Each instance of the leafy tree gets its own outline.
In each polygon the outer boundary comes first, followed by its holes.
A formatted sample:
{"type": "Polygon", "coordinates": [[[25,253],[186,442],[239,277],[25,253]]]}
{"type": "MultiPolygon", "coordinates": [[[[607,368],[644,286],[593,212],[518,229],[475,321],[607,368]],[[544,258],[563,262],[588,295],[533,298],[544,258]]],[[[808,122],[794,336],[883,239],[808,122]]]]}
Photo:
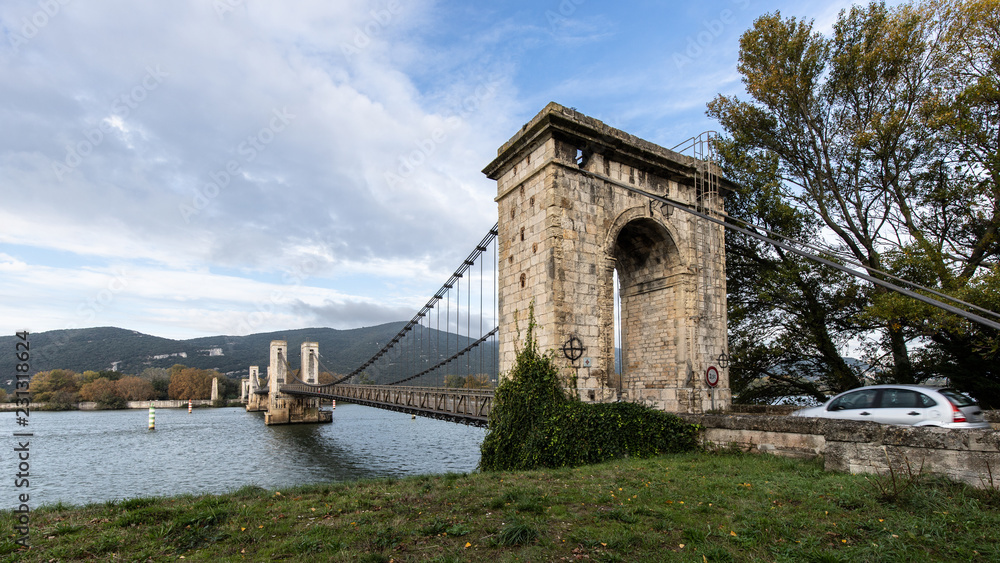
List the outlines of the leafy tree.
{"type": "Polygon", "coordinates": [[[176,365],[171,368],[172,373],[168,389],[169,399],[181,400],[196,399],[211,399],[212,378],[221,376],[215,370],[204,370],[176,365]]]}
{"type": "Polygon", "coordinates": [[[447,388],[461,388],[465,386],[466,378],[463,376],[455,374],[447,374],[444,378],[443,382],[443,386],[447,388]]]}
{"type": "Polygon", "coordinates": [[[50,409],[55,410],[73,410],[78,400],[78,393],[62,389],[60,389],[52,393],[45,401],[50,409]]]}
{"type": "MultiPolygon", "coordinates": [[[[774,14],[762,16],[742,37],[739,68],[751,102],[721,95],[709,104],[709,114],[718,119],[743,157],[728,156],[731,167],[770,162],[776,182],[772,187],[777,201],[809,216],[821,233],[837,240],[837,250],[871,271],[881,270],[984,305],[996,290],[994,270],[998,253],[997,125],[996,66],[999,62],[995,2],[933,2],[889,8],[878,2],[841,12],[831,38],[814,32],[811,23],[774,14]]],[[[816,285],[834,297],[838,292],[853,298],[847,326],[827,314],[836,310],[820,305],[798,309],[798,326],[821,321],[842,341],[864,334],[868,360],[882,380],[914,383],[943,372],[942,366],[977,366],[979,387],[953,379],[985,402],[1000,400],[1000,394],[991,391],[1000,380],[996,370],[996,334],[879,287],[832,280],[816,285]]],[[[785,286],[804,296],[795,274],[784,280],[785,286]]],[[[816,330],[805,331],[819,350],[823,345],[816,330]]],[[[792,265],[783,263],[783,275],[792,274],[792,265]]],[[[778,344],[773,335],[762,342],[778,344]]],[[[736,339],[760,337],[749,333],[736,339]]]]}
{"type": "Polygon", "coordinates": [[[152,399],[163,400],[168,398],[169,381],[171,376],[171,370],[166,368],[155,368],[151,367],[143,370],[139,375],[140,378],[151,382],[154,392],[152,399]]]}
{"type": "Polygon", "coordinates": [[[100,373],[98,371],[90,370],[86,370],[80,374],[76,376],[77,383],[81,386],[92,382],[96,380],[101,377],[100,373]]]}
{"type": "Polygon", "coordinates": [[[125,376],[115,382],[117,394],[127,401],[143,401],[152,399],[156,397],[156,392],[151,382],[138,376],[125,376]]]}
{"type": "Polygon", "coordinates": [[[443,383],[445,388],[485,389],[491,388],[488,375],[484,374],[472,374],[467,376],[463,376],[455,374],[449,374],[445,376],[443,383]]]}
{"type": "MultiPolygon", "coordinates": [[[[1000,65],[1000,11],[993,0],[929,2],[923,11],[937,23],[938,48],[934,53],[935,74],[931,77],[934,89],[921,108],[921,117],[942,141],[937,148],[938,167],[934,172],[932,187],[924,194],[925,202],[935,213],[916,213],[910,222],[930,233],[922,238],[919,228],[913,229],[915,242],[904,259],[934,271],[936,286],[966,301],[995,312],[1000,310],[1000,268],[996,262],[1000,249],[1000,65]]],[[[1000,357],[997,331],[972,324],[958,322],[937,311],[914,311],[909,320],[929,334],[932,342],[921,354],[927,369],[940,372],[990,406],[1000,407],[1000,357]]]]}
{"type": "MultiPolygon", "coordinates": [[[[849,339],[865,329],[855,318],[862,307],[861,290],[855,280],[845,274],[821,268],[802,258],[743,233],[729,232],[726,239],[729,315],[729,346],[732,356],[730,380],[737,401],[744,403],[770,403],[781,397],[806,395],[822,402],[829,392],[840,392],[863,384],[858,369],[847,363],[839,351],[849,339]]],[[[717,145],[725,175],[740,187],[727,198],[727,209],[732,217],[755,217],[755,224],[777,234],[805,241],[817,241],[819,229],[812,217],[789,204],[782,196],[776,159],[768,154],[747,155],[733,142],[722,141],[717,145]]]]}
{"type": "Polygon", "coordinates": [[[471,374],[465,378],[465,381],[463,387],[467,389],[487,389],[491,387],[488,374],[471,374]]]}
{"type": "Polygon", "coordinates": [[[80,389],[79,394],[80,399],[84,401],[107,402],[107,400],[117,395],[117,389],[115,383],[105,378],[99,378],[84,384],[80,389]]]}
{"type": "Polygon", "coordinates": [[[241,382],[238,380],[227,377],[219,376],[219,396],[220,400],[237,399],[239,398],[241,382]]]}
{"type": "Polygon", "coordinates": [[[159,400],[164,400],[169,398],[169,379],[156,379],[151,382],[155,393],[154,399],[159,400]]]}
{"type": "Polygon", "coordinates": [[[80,385],[77,378],[78,374],[69,370],[55,369],[50,371],[38,372],[32,377],[29,387],[34,402],[44,403],[52,401],[57,393],[63,393],[58,397],[62,402],[69,403],[77,402],[76,396],[80,389],[80,385]]]}
{"type": "Polygon", "coordinates": [[[85,401],[93,401],[97,403],[99,408],[106,408],[113,409],[126,407],[125,399],[120,393],[116,382],[104,377],[100,377],[80,387],[79,397],[85,401]]]}

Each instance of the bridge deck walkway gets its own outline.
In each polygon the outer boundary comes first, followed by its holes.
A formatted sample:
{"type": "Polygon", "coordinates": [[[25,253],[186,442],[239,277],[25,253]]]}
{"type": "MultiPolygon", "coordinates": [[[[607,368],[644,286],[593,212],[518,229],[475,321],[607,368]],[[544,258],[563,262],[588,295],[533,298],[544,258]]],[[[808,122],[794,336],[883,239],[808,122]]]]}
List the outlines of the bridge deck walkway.
{"type": "Polygon", "coordinates": [[[302,383],[284,384],[280,389],[281,393],[296,396],[311,396],[364,405],[482,427],[487,425],[494,392],[490,389],[466,389],[365,385],[310,385],[302,383]]]}

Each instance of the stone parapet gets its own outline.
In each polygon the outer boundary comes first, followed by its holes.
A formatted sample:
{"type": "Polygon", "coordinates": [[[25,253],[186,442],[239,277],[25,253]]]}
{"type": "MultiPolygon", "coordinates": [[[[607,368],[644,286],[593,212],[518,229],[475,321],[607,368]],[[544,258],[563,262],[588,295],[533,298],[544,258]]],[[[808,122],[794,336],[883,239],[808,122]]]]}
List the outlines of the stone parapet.
{"type": "Polygon", "coordinates": [[[856,473],[874,473],[918,471],[940,475],[978,487],[991,486],[990,475],[994,478],[992,486],[1000,488],[1000,431],[885,425],[876,423],[782,416],[752,415],[700,415],[682,414],[685,421],[702,425],[702,442],[709,450],[732,447],[745,451],[804,458],[822,456],[826,470],[856,473]]]}

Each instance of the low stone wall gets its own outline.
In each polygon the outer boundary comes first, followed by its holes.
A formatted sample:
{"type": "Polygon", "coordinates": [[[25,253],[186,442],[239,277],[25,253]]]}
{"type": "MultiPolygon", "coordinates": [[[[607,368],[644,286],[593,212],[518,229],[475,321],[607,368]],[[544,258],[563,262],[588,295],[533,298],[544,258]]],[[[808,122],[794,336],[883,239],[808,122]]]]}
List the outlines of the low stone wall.
{"type": "Polygon", "coordinates": [[[804,407],[789,405],[770,405],[748,404],[732,404],[729,412],[735,414],[759,414],[782,415],[787,415],[794,411],[804,407]]]}
{"type": "Polygon", "coordinates": [[[907,464],[914,471],[938,474],[978,487],[1000,487],[1000,433],[996,430],[967,430],[886,425],[875,423],[760,415],[681,415],[686,421],[703,425],[702,440],[708,449],[734,447],[744,451],[769,453],[790,457],[808,458],[822,456],[826,470],[856,473],[885,473],[889,468],[906,473],[907,464]]]}
{"type": "MultiPolygon", "coordinates": [[[[134,409],[148,408],[151,406],[155,408],[187,408],[188,404],[188,400],[155,400],[153,401],[128,401],[126,404],[127,408],[134,409]]],[[[191,400],[192,406],[212,406],[212,400],[191,400]]]]}
{"type": "MultiPolygon", "coordinates": [[[[155,408],[187,408],[188,404],[188,400],[155,400],[153,401],[130,401],[126,402],[126,408],[131,409],[148,409],[151,405],[155,408]]],[[[75,404],[75,408],[81,410],[97,410],[97,402],[80,402],[75,404]]],[[[18,407],[15,403],[0,403],[0,412],[15,411],[18,407]]],[[[191,405],[197,407],[212,406],[212,400],[193,400],[191,405]]],[[[32,403],[29,409],[41,411],[49,410],[47,403],[32,403]]],[[[225,406],[242,406],[242,403],[238,400],[227,400],[225,406]]]]}
{"type": "MultiPolygon", "coordinates": [[[[130,401],[126,402],[126,408],[131,409],[147,409],[151,406],[155,408],[188,408],[188,400],[154,400],[152,401],[130,401]]],[[[97,402],[80,402],[78,405],[79,410],[97,410],[97,402]]],[[[193,400],[191,405],[199,407],[212,405],[212,401],[208,400],[193,400]]]]}

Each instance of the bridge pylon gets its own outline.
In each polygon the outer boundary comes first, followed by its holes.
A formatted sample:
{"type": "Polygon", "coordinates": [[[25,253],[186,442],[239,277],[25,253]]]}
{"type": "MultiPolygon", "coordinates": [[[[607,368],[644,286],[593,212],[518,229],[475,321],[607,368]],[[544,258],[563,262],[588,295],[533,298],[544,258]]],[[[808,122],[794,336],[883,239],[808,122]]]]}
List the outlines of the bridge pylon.
{"type": "Polygon", "coordinates": [[[540,349],[554,350],[565,384],[585,401],[602,402],[621,400],[639,402],[670,412],[699,412],[728,408],[731,401],[728,373],[724,228],[643,195],[663,197],[703,213],[724,217],[723,199],[732,186],[709,161],[677,153],[631,135],[559,104],[551,103],[499,149],[497,157],[483,172],[497,182],[500,372],[509,372],[513,363],[518,333],[526,328],[528,308],[533,305],[540,349]],[[622,371],[615,370],[615,322],[621,334],[622,371]],[[620,286],[620,307],[615,305],[615,272],[620,286]]]}
{"type": "Polygon", "coordinates": [[[267,395],[260,383],[259,378],[259,366],[250,366],[249,371],[249,376],[246,382],[247,391],[246,408],[247,412],[267,411],[267,395]]]}
{"type": "MultiPolygon", "coordinates": [[[[320,410],[320,399],[315,397],[286,395],[280,391],[282,387],[293,383],[287,360],[287,342],[283,340],[275,340],[270,343],[270,362],[268,368],[268,390],[264,425],[328,422],[332,422],[332,411],[320,410]]],[[[301,366],[300,373],[311,378],[313,383],[318,383],[318,342],[305,342],[301,348],[301,366]],[[305,375],[311,371],[311,375],[305,375]]]]}

